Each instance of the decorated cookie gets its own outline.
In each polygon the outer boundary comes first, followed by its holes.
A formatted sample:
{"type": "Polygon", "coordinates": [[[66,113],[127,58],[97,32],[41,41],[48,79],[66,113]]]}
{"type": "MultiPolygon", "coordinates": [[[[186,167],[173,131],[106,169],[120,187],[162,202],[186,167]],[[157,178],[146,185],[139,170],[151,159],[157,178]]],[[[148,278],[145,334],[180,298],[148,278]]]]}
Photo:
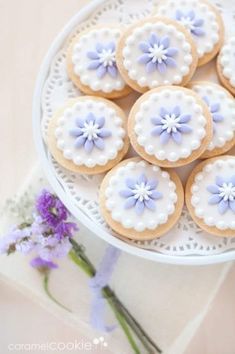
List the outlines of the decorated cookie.
{"type": "Polygon", "coordinates": [[[199,81],[190,83],[189,87],[195,91],[205,101],[208,106],[212,116],[213,122],[213,137],[202,157],[205,158],[211,157],[222,154],[231,149],[235,142],[235,101],[229,92],[219,85],[209,82],[203,81],[199,81]]]}
{"type": "Polygon", "coordinates": [[[191,35],[194,42],[197,48],[198,58],[198,65],[200,66],[210,61],[217,53],[222,45],[224,30],[222,19],[217,9],[206,1],[202,0],[163,0],[157,8],[156,16],[165,16],[175,20],[185,26],[185,27],[191,35]]]}
{"type": "Polygon", "coordinates": [[[79,89],[87,94],[91,94],[108,98],[115,98],[125,96],[131,91],[119,73],[116,63],[116,48],[117,42],[121,34],[121,29],[118,27],[113,27],[103,26],[101,27],[95,27],[80,34],[73,40],[68,50],[67,59],[67,68],[69,77],[79,89]]]}
{"type": "Polygon", "coordinates": [[[115,104],[105,99],[89,96],[84,96],[69,101],[66,106],[56,113],[50,123],[48,131],[48,143],[49,149],[56,161],[64,167],[71,171],[90,174],[97,174],[109,170],[121,160],[127,152],[129,145],[129,141],[126,131],[126,118],[124,112],[115,104]]]}
{"type": "Polygon", "coordinates": [[[217,71],[221,82],[234,96],[235,94],[235,58],[235,36],[234,36],[227,39],[220,52],[217,61],[217,71]]]}
{"type": "Polygon", "coordinates": [[[198,158],[206,149],[212,137],[212,121],[210,112],[205,102],[196,94],[191,90],[182,87],[171,86],[167,87],[160,87],[147,92],[138,99],[131,110],[128,123],[128,132],[132,146],[141,157],[154,164],[165,167],[178,167],[189,163],[198,158]]]}
{"type": "Polygon", "coordinates": [[[210,159],[209,159],[199,164],[192,172],[188,180],[186,187],[186,203],[190,213],[195,222],[204,230],[215,235],[222,236],[235,236],[235,156],[222,156],[210,159]]]}
{"type": "Polygon", "coordinates": [[[121,235],[133,239],[141,240],[152,239],[158,237],[169,230],[176,222],[180,216],[183,205],[183,190],[181,182],[176,173],[172,171],[165,171],[160,168],[138,158],[131,158],[123,161],[119,164],[106,175],[101,185],[100,192],[100,202],[101,212],[106,221],[111,228],[121,235]]]}
{"type": "Polygon", "coordinates": [[[122,75],[128,84],[134,89],[140,92],[144,92],[155,87],[166,85],[184,85],[190,80],[197,66],[197,55],[195,45],[190,35],[184,26],[170,19],[153,17],[137,23],[129,27],[122,35],[118,44],[117,51],[117,65],[122,75]]]}

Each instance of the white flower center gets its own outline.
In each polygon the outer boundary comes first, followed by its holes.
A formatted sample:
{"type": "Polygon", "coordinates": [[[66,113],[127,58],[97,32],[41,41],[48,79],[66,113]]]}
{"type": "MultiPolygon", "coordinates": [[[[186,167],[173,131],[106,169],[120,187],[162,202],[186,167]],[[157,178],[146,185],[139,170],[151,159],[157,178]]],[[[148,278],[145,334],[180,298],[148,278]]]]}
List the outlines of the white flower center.
{"type": "Polygon", "coordinates": [[[95,122],[91,121],[88,123],[86,122],[85,121],[83,129],[82,127],[81,130],[83,133],[83,137],[88,139],[89,140],[93,140],[98,138],[98,134],[100,130],[99,126],[95,122]]]}
{"type": "Polygon", "coordinates": [[[109,66],[113,66],[113,65],[115,62],[115,52],[110,49],[107,50],[103,49],[101,53],[99,53],[99,59],[100,63],[102,63],[105,67],[109,66]]]}
{"type": "Polygon", "coordinates": [[[149,200],[149,196],[151,196],[152,192],[150,190],[150,186],[146,185],[143,181],[142,183],[138,184],[135,185],[135,189],[133,189],[134,197],[134,198],[139,200],[140,201],[149,200]]]}
{"type": "Polygon", "coordinates": [[[180,21],[186,28],[187,29],[190,31],[194,29],[195,27],[193,23],[194,23],[194,20],[190,19],[190,17],[181,17],[180,21]]]}
{"type": "Polygon", "coordinates": [[[167,51],[167,49],[164,49],[163,45],[158,46],[157,44],[154,44],[154,46],[149,48],[149,57],[152,58],[152,62],[154,63],[159,62],[157,63],[162,63],[163,60],[167,59],[167,56],[165,55],[167,51]]]}
{"type": "Polygon", "coordinates": [[[179,122],[180,118],[179,117],[177,118],[175,114],[167,114],[161,121],[163,125],[162,126],[163,130],[165,130],[168,132],[166,133],[177,132],[177,128],[181,127],[180,126],[179,122]]]}
{"type": "Polygon", "coordinates": [[[230,200],[228,201],[234,201],[235,199],[235,186],[231,182],[229,183],[223,183],[222,187],[219,188],[220,194],[219,192],[219,196],[223,198],[224,201],[230,200]]]}

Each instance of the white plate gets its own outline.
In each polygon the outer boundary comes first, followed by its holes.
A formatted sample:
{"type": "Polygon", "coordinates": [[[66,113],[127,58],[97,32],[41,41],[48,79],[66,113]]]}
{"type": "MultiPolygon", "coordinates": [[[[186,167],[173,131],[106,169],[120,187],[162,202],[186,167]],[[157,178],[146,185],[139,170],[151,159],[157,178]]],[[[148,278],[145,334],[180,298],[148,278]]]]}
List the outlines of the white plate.
{"type": "MultiPolygon", "coordinates": [[[[141,242],[137,241],[128,241],[116,236],[107,226],[99,213],[98,196],[98,188],[103,176],[90,176],[74,174],[62,168],[52,159],[44,142],[46,138],[48,123],[53,113],[58,107],[63,105],[67,99],[81,94],[68,78],[65,68],[65,56],[68,37],[94,25],[100,23],[108,23],[112,17],[112,23],[129,23],[149,15],[158,1],[154,0],[142,0],[141,2],[133,0],[95,0],[75,15],[55,39],[50,48],[43,62],[39,72],[34,95],[33,106],[33,126],[35,142],[44,171],[52,187],[56,193],[75,217],[96,235],[111,244],[131,254],[159,262],[175,264],[196,265],[209,264],[223,262],[235,259],[235,238],[221,238],[213,236],[201,231],[195,224],[185,209],[177,225],[163,237],[150,241],[141,242]]],[[[222,12],[229,33],[234,29],[235,7],[231,1],[220,1],[215,2],[222,12]]],[[[197,71],[196,78],[216,81],[215,69],[213,61],[197,71]]],[[[117,101],[124,108],[130,107],[132,103],[136,98],[136,93],[128,97],[117,101]]],[[[179,169],[180,176],[185,179],[192,166],[179,169]]]]}

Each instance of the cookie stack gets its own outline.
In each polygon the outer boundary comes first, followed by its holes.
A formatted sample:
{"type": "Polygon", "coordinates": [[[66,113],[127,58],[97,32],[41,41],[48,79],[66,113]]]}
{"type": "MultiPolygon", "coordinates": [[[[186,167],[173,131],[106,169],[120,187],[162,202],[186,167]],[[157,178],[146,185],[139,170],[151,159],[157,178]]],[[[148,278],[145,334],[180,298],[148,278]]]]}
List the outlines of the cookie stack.
{"type": "Polygon", "coordinates": [[[215,235],[224,236],[235,236],[235,157],[231,155],[222,155],[232,148],[235,143],[235,100],[231,94],[235,94],[235,38],[229,38],[224,41],[224,29],[222,19],[216,8],[204,0],[167,0],[159,4],[152,16],[125,28],[105,25],[84,31],[74,38],[67,51],[67,71],[71,80],[85,95],[69,101],[55,114],[50,123],[48,133],[48,143],[49,149],[56,161],[65,168],[76,173],[95,174],[107,172],[100,187],[100,210],[108,225],[120,235],[132,239],[144,240],[156,238],[167,232],[177,221],[181,214],[184,202],[184,188],[174,168],[186,165],[198,159],[203,159],[193,170],[186,184],[185,193],[186,204],[193,219],[201,228],[215,235]],[[218,54],[217,61],[218,76],[223,86],[208,81],[190,81],[197,67],[206,64],[218,54]],[[133,90],[141,94],[131,108],[128,117],[119,106],[110,100],[127,96],[133,90]],[[124,159],[129,152],[129,158],[124,159]]]}

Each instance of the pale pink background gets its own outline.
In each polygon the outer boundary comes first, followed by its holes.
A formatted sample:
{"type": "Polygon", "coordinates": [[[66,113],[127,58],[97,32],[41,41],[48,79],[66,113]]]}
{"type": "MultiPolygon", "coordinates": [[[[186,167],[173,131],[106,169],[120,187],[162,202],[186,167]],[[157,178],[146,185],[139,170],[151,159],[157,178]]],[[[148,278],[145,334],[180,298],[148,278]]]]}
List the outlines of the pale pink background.
{"type": "MultiPolygon", "coordinates": [[[[83,0],[0,0],[0,46],[1,50],[0,63],[0,77],[1,99],[0,112],[2,132],[0,142],[1,178],[0,190],[1,200],[11,195],[20,187],[24,178],[37,158],[33,143],[31,125],[31,107],[32,97],[35,80],[41,61],[54,37],[61,28],[81,7],[90,1],[83,0]]],[[[27,342],[29,338],[33,341],[41,342],[54,340],[61,341],[67,341],[79,339],[79,331],[71,328],[62,323],[44,310],[29,301],[10,287],[0,282],[0,311],[1,315],[0,330],[0,353],[7,353],[7,344],[13,342],[27,342]]],[[[233,267],[219,292],[199,330],[184,354],[235,354],[235,267],[233,267]]]]}

